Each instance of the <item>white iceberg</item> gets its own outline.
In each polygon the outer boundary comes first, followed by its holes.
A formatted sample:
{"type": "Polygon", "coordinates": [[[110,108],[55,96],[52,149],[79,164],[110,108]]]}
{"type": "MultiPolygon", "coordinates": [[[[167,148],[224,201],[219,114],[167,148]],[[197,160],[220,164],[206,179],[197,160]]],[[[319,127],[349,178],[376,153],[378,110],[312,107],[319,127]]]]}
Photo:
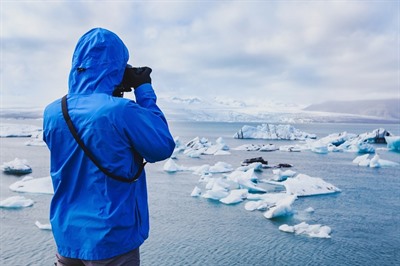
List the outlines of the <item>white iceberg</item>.
{"type": "Polygon", "coordinates": [[[43,224],[38,221],[36,221],[35,224],[39,229],[44,230],[52,230],[51,224],[43,224]]]}
{"type": "Polygon", "coordinates": [[[188,170],[187,168],[179,165],[175,163],[175,161],[171,158],[169,158],[165,163],[163,167],[163,170],[166,172],[171,173],[175,173],[175,172],[188,170]]]}
{"type": "Polygon", "coordinates": [[[195,138],[188,142],[185,146],[183,153],[190,157],[195,158],[201,157],[199,156],[202,155],[227,155],[231,154],[228,152],[229,148],[225,143],[225,142],[222,137],[217,138],[216,143],[215,145],[207,140],[209,139],[196,137],[195,138]]]}
{"type": "Polygon", "coordinates": [[[192,197],[197,197],[201,195],[201,189],[198,187],[196,185],[191,194],[192,197]]]}
{"type": "Polygon", "coordinates": [[[230,191],[228,196],[224,198],[220,199],[220,203],[221,202],[225,204],[234,204],[242,202],[245,198],[246,199],[248,193],[247,189],[234,189],[230,191]]]}
{"type": "Polygon", "coordinates": [[[223,162],[217,162],[215,165],[211,166],[210,165],[209,172],[212,173],[223,173],[230,172],[234,170],[230,164],[223,162]]]}
{"type": "Polygon", "coordinates": [[[14,196],[10,197],[1,201],[0,202],[0,207],[3,208],[18,208],[29,207],[33,205],[34,203],[34,201],[30,199],[28,199],[22,196],[14,196]]]}
{"type": "Polygon", "coordinates": [[[334,193],[342,191],[340,189],[318,177],[313,177],[303,174],[298,174],[296,177],[288,179],[282,182],[277,182],[271,181],[267,182],[270,183],[284,186],[287,194],[290,194],[300,196],[308,196],[326,194],[334,193]]]}
{"type": "Polygon", "coordinates": [[[387,149],[395,151],[400,152],[400,136],[385,136],[385,138],[387,145],[387,149]]]}
{"type": "Polygon", "coordinates": [[[31,173],[32,171],[31,167],[28,165],[27,160],[23,159],[15,158],[14,160],[9,162],[3,163],[3,165],[1,167],[4,172],[8,174],[20,175],[27,174],[31,173]]]}
{"type": "Polygon", "coordinates": [[[46,144],[43,140],[43,131],[41,131],[36,135],[32,135],[29,141],[25,142],[25,145],[28,146],[38,146],[42,147],[46,146],[46,144]]]}
{"type": "Polygon", "coordinates": [[[262,171],[262,169],[263,167],[261,162],[255,162],[244,166],[241,166],[235,169],[235,171],[242,171],[244,172],[249,170],[252,169],[255,171],[262,171]]]}
{"type": "Polygon", "coordinates": [[[208,199],[219,200],[228,196],[229,194],[230,193],[226,190],[214,187],[213,189],[207,190],[200,196],[208,199]]]}
{"type": "Polygon", "coordinates": [[[312,207],[309,207],[305,209],[305,212],[310,213],[316,212],[314,211],[316,210],[312,207]]]}
{"type": "Polygon", "coordinates": [[[279,181],[283,181],[290,177],[292,177],[296,175],[296,172],[291,170],[281,171],[283,170],[277,169],[272,170],[272,171],[274,175],[272,179],[272,180],[279,181]]]}
{"type": "Polygon", "coordinates": [[[288,197],[289,196],[285,193],[272,193],[258,194],[248,193],[247,198],[248,202],[246,202],[245,207],[246,210],[251,211],[257,210],[262,211],[266,210],[278,204],[276,203],[288,197]]]}
{"type": "Polygon", "coordinates": [[[244,188],[248,190],[250,192],[260,192],[265,194],[266,190],[260,187],[255,183],[252,181],[257,181],[258,179],[254,172],[254,169],[249,169],[249,170],[245,172],[239,171],[235,171],[225,177],[228,179],[238,184],[240,188],[244,188]]]}
{"type": "Polygon", "coordinates": [[[291,215],[293,214],[292,205],[297,198],[297,196],[295,195],[290,195],[278,201],[275,206],[272,207],[264,213],[264,217],[268,219],[272,219],[278,217],[291,215]]]}
{"type": "Polygon", "coordinates": [[[332,230],[329,226],[324,226],[320,224],[318,224],[310,225],[305,222],[292,226],[290,226],[286,224],[279,226],[279,230],[284,231],[282,232],[294,233],[298,235],[302,234],[303,235],[307,235],[311,237],[320,238],[331,238],[330,234],[332,230]]]}
{"type": "Polygon", "coordinates": [[[236,134],[235,132],[234,138],[241,139],[273,139],[294,140],[304,140],[307,138],[315,139],[317,135],[303,132],[297,129],[290,125],[283,125],[265,124],[261,124],[256,127],[252,126],[244,125],[236,134]]]}
{"type": "Polygon", "coordinates": [[[353,163],[360,165],[358,166],[372,167],[370,168],[390,167],[394,167],[399,165],[399,163],[394,162],[387,160],[381,159],[379,155],[377,154],[374,155],[370,160],[369,155],[370,154],[363,154],[365,155],[357,156],[353,161],[353,163]]]}
{"type": "Polygon", "coordinates": [[[281,151],[292,152],[300,152],[300,151],[305,149],[305,148],[297,144],[293,145],[283,145],[279,147],[280,152],[281,151]]]}
{"type": "Polygon", "coordinates": [[[29,125],[11,124],[1,123],[0,126],[0,137],[28,137],[37,136],[42,130],[42,128],[33,125],[29,125]]]}
{"type": "Polygon", "coordinates": [[[30,176],[26,176],[21,180],[11,184],[9,188],[13,191],[18,192],[30,193],[49,194],[54,194],[54,192],[51,177],[34,178],[30,176]]]}
{"type": "Polygon", "coordinates": [[[244,144],[242,145],[241,145],[235,148],[233,148],[233,150],[246,151],[256,151],[260,150],[261,146],[260,145],[252,144],[244,144]]]}
{"type": "Polygon", "coordinates": [[[386,143],[385,138],[388,137],[392,136],[392,134],[390,132],[383,128],[379,128],[377,129],[376,129],[371,132],[367,132],[359,135],[359,139],[363,142],[372,143],[386,143]]]}
{"type": "Polygon", "coordinates": [[[259,150],[260,151],[265,152],[269,152],[278,150],[280,148],[278,148],[273,144],[264,144],[263,146],[262,144],[259,150]]]}

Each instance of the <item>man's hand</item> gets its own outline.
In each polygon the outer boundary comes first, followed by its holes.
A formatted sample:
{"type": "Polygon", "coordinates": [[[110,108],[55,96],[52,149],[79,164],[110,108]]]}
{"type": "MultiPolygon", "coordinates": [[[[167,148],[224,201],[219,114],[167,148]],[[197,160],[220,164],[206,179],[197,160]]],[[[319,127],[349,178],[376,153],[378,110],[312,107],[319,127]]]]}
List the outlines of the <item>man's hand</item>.
{"type": "Polygon", "coordinates": [[[131,90],[129,89],[133,87],[135,89],[141,85],[146,83],[150,83],[151,85],[151,79],[150,74],[152,71],[152,69],[148,67],[142,67],[140,68],[126,68],[124,74],[122,85],[126,90],[126,91],[131,90]]]}

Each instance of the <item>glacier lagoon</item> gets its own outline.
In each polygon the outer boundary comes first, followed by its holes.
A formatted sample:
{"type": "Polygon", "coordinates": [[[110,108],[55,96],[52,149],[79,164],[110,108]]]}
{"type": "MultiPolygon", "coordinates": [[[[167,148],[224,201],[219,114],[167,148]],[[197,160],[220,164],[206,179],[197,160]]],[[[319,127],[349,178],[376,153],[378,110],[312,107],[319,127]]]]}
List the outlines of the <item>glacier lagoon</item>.
{"type": "MultiPolygon", "coordinates": [[[[170,122],[171,133],[185,143],[196,137],[204,137],[213,142],[220,136],[230,148],[229,155],[202,155],[196,159],[179,154],[176,163],[186,166],[214,165],[218,161],[226,162],[237,168],[244,159],[262,156],[269,164],[288,163],[294,165],[290,169],[299,173],[320,177],[340,188],[341,192],[329,195],[302,197],[293,203],[293,215],[270,220],[264,218],[262,212],[245,210],[244,203],[226,205],[216,201],[189,195],[197,184],[200,176],[187,172],[166,173],[163,169],[165,161],[146,166],[148,181],[151,227],[150,236],[141,249],[142,265],[393,265],[400,263],[399,217],[400,166],[375,168],[361,167],[352,162],[359,154],[348,152],[318,154],[310,151],[292,152],[273,151],[269,152],[232,150],[242,144],[273,144],[279,146],[296,144],[298,141],[237,139],[232,137],[245,123],[170,122]],[[288,233],[278,230],[283,225],[294,226],[302,223],[319,224],[331,227],[330,239],[322,239],[288,233]]],[[[55,248],[50,230],[40,230],[35,223],[48,224],[48,212],[51,195],[12,192],[8,187],[23,178],[1,173],[0,200],[13,196],[23,196],[34,201],[33,206],[19,209],[0,209],[1,217],[1,258],[0,265],[53,265],[55,248]]],[[[36,178],[49,176],[48,150],[44,146],[26,146],[27,138],[1,138],[1,163],[11,161],[15,158],[27,159],[33,171],[30,175],[36,178]]],[[[303,131],[316,134],[320,138],[336,132],[364,133],[383,127],[396,135],[400,135],[399,125],[346,124],[299,124],[294,126],[303,131]]],[[[381,158],[400,163],[400,154],[386,149],[386,144],[373,144],[381,158]]],[[[260,178],[273,178],[273,173],[270,168],[258,173],[260,178]]],[[[17,122],[41,126],[39,120],[17,122]]]]}

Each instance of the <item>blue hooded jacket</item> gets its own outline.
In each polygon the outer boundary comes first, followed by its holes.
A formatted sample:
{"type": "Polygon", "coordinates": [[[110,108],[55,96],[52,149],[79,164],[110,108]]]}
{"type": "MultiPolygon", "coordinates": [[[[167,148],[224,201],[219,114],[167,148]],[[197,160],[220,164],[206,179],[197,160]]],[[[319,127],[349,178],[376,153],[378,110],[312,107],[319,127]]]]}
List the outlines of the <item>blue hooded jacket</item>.
{"type": "MultiPolygon", "coordinates": [[[[50,150],[51,165],[50,169],[54,190],[50,208],[50,219],[59,254],[65,257],[89,260],[102,260],[126,253],[140,246],[149,235],[149,219],[145,170],[136,182],[126,183],[118,181],[107,176],[87,157],[74,139],[62,115],[61,98],[46,107],[44,114],[44,139],[50,150]]],[[[166,119],[156,104],[156,96],[150,83],[143,84],[134,90],[136,102],[128,99],[112,97],[114,87],[121,83],[129,55],[126,47],[117,35],[105,29],[96,28],[83,35],[78,42],[72,60],[72,68],[69,76],[68,111],[75,128],[82,140],[104,168],[117,175],[129,178],[136,174],[143,158],[148,162],[157,162],[170,157],[175,146],[174,141],[169,131],[166,119]]]]}

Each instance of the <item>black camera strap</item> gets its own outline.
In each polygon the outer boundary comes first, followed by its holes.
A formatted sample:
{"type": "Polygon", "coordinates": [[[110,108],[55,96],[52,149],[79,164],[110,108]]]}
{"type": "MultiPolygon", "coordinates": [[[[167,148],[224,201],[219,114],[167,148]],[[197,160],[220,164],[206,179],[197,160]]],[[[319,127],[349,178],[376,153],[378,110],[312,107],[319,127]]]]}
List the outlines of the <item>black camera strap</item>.
{"type": "Polygon", "coordinates": [[[74,138],[84,152],[91,160],[103,173],[112,178],[119,181],[127,183],[131,183],[137,181],[137,180],[140,176],[143,170],[145,165],[148,162],[142,162],[136,174],[133,178],[129,178],[121,177],[110,172],[108,170],[101,166],[101,165],[94,156],[85,145],[82,140],[77,133],[77,132],[74,127],[71,119],[68,113],[67,100],[67,95],[65,95],[62,99],[62,108],[63,116],[68,126],[68,127],[74,138]]]}

